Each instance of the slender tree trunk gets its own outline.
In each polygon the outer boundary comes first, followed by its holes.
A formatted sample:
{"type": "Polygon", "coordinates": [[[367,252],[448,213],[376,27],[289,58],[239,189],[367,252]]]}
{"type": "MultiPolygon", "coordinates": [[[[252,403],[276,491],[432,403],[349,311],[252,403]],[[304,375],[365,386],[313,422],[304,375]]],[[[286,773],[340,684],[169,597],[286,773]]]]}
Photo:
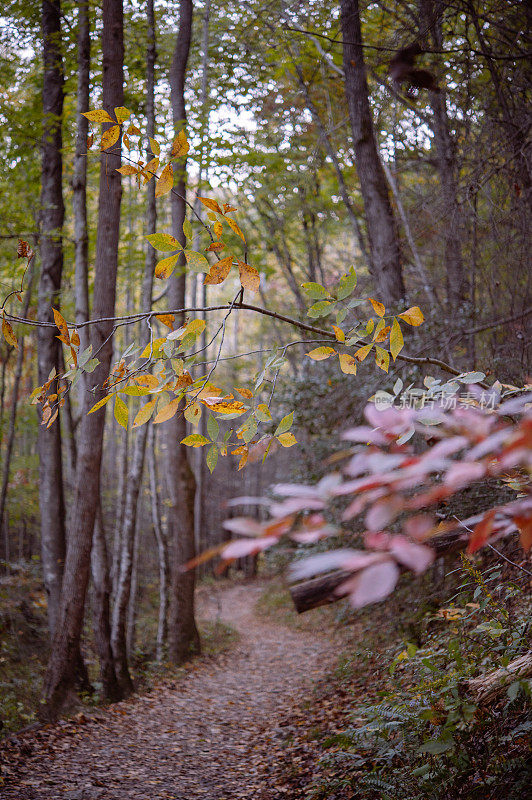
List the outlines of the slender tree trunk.
{"type": "MultiPolygon", "coordinates": [[[[167,471],[169,476],[170,504],[169,513],[171,586],[169,620],[169,656],[176,663],[181,663],[200,649],[199,634],[195,623],[194,608],[195,571],[182,572],[181,566],[195,555],[194,526],[194,509],[195,481],[188,459],[187,448],[180,443],[186,435],[186,421],[181,413],[165,424],[165,433],[167,440],[167,471]]],[[[180,0],[179,30],[170,74],[171,100],[175,133],[186,125],[186,115],[184,97],[185,75],[189,52],[192,26],[192,0],[180,0]]],[[[175,177],[171,203],[173,235],[184,244],[183,223],[185,219],[186,158],[174,165],[175,177]]],[[[169,284],[169,301],[171,309],[183,307],[185,299],[185,272],[179,275],[173,274],[169,284]]],[[[182,324],[183,320],[176,320],[176,326],[182,324]]]]}
{"type": "Polygon", "coordinates": [[[343,43],[343,62],[346,95],[349,111],[355,159],[365,211],[372,270],[377,292],[381,300],[386,303],[396,301],[404,297],[405,291],[403,280],[400,248],[398,231],[391,204],[385,176],[377,147],[369,99],[362,40],[359,0],[341,0],[341,24],[343,43]]]}
{"type": "MultiPolygon", "coordinates": [[[[9,424],[7,435],[6,448],[3,458],[2,471],[2,481],[0,499],[0,530],[2,530],[2,525],[5,511],[11,458],[15,436],[16,418],[19,390],[22,374],[24,359],[24,337],[20,336],[18,343],[17,359],[14,376],[12,394],[12,402],[10,411],[9,424]]],[[[32,258],[29,272],[28,281],[23,304],[22,317],[27,318],[30,305],[34,274],[34,259],[32,258]]]]}
{"type": "MultiPolygon", "coordinates": [[[[61,13],[60,0],[43,0],[42,7],[43,60],[44,64],[43,93],[42,181],[41,190],[41,235],[40,239],[41,269],[38,298],[39,320],[53,322],[52,307],[59,308],[62,271],[63,267],[62,232],[64,217],[64,207],[62,189],[62,159],[63,69],[61,49],[61,13]]],[[[43,576],[47,595],[50,636],[54,634],[58,614],[65,552],[65,508],[64,504],[60,423],[58,419],[50,428],[39,425],[39,488],[43,576]]],[[[46,383],[51,370],[60,371],[60,344],[56,337],[57,330],[52,327],[38,327],[38,379],[40,384],[46,383]]],[[[57,386],[53,383],[49,393],[57,393],[57,386]]]]}
{"type": "Polygon", "coordinates": [[[168,550],[166,538],[161,522],[156,464],[156,452],[155,448],[156,440],[155,430],[151,424],[148,436],[148,461],[152,518],[153,528],[158,550],[159,590],[159,608],[156,653],[156,658],[159,663],[163,660],[165,647],[167,640],[168,594],[168,550]]]}
{"type": "Polygon", "coordinates": [[[104,698],[110,702],[120,700],[123,696],[116,676],[111,645],[110,614],[110,585],[108,559],[106,539],[101,503],[99,501],[93,535],[93,546],[91,556],[91,567],[94,590],[93,605],[93,626],[96,649],[98,654],[100,667],[100,679],[102,684],[104,698]]]}
{"type": "MultiPolygon", "coordinates": [[[[43,717],[54,718],[65,701],[73,683],[76,652],[79,646],[89,572],[91,545],[100,486],[100,471],[105,415],[103,410],[87,416],[88,406],[106,395],[102,386],[109,373],[112,354],[112,322],[102,322],[91,327],[90,339],[100,363],[92,374],[95,388],[92,398],[88,396],[80,426],[78,463],[74,501],[76,512],[72,519],[69,534],[62,593],[57,625],[44,686],[44,698],[43,717]]],[[[109,152],[103,153],[100,160],[100,187],[93,310],[94,319],[112,318],[114,314],[120,219],[121,190],[121,176],[116,170],[121,164],[120,143],[109,152]]],[[[102,44],[103,66],[103,107],[109,112],[123,104],[123,12],[121,0],[103,0],[103,23],[102,44]]]]}
{"type": "Polygon", "coordinates": [[[127,612],[126,639],[126,650],[128,662],[130,662],[135,645],[136,631],[137,607],[138,578],[139,560],[140,534],[139,524],[137,520],[134,537],[132,566],[131,579],[131,586],[129,596],[127,612]]]}
{"type": "Polygon", "coordinates": [[[113,545],[111,569],[112,596],[113,602],[116,597],[120,572],[120,564],[122,536],[126,498],[126,491],[128,476],[129,452],[129,431],[121,428],[112,434],[118,436],[118,476],[116,498],[116,516],[113,537],[113,545]]]}
{"type": "MultiPolygon", "coordinates": [[[[432,127],[436,149],[436,157],[440,181],[442,208],[442,226],[444,241],[444,260],[446,272],[447,299],[452,308],[456,309],[464,302],[466,294],[466,278],[463,266],[461,245],[462,233],[462,212],[458,204],[457,171],[453,140],[450,133],[446,102],[446,94],[442,85],[440,92],[429,91],[430,104],[432,111],[432,127]]],[[[421,0],[421,11],[424,31],[430,32],[434,50],[443,51],[442,16],[445,4],[440,0],[421,0]]]]}
{"type": "MultiPolygon", "coordinates": [[[[75,250],[75,304],[76,322],[79,324],[87,321],[89,317],[87,200],[86,196],[87,184],[87,140],[89,123],[83,113],[89,109],[90,71],[91,52],[90,43],[90,20],[87,0],[80,0],[78,16],[78,75],[76,119],[77,131],[72,182],[75,250]]],[[[88,346],[88,327],[82,327],[79,331],[82,351],[88,346]]]]}
{"type": "MultiPolygon", "coordinates": [[[[113,611],[112,626],[112,647],[118,679],[126,695],[134,689],[128,667],[127,626],[128,606],[130,600],[138,501],[142,479],[148,428],[147,424],[138,429],[135,433],[132,459],[128,476],[122,528],[120,537],[121,545],[120,567],[113,611]]],[[[146,101],[147,133],[153,139],[155,131],[155,116],[154,95],[156,48],[153,0],[148,0],[148,9],[147,84],[146,101]]],[[[148,312],[151,308],[154,270],[156,261],[156,251],[150,245],[146,250],[141,303],[142,310],[148,312]]],[[[156,228],[156,214],[155,181],[151,180],[148,185],[146,220],[146,234],[154,233],[156,228]]],[[[141,336],[141,345],[147,344],[149,340],[149,329],[145,328],[141,336]]],[[[147,160],[153,159],[153,153],[148,148],[147,160]]]]}

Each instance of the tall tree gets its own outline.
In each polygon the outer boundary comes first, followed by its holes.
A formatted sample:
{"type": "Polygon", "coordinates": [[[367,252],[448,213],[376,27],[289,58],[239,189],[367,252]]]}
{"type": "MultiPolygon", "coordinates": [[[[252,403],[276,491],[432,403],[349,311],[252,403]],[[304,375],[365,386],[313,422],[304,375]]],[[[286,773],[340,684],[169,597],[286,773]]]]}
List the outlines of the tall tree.
{"type": "MultiPolygon", "coordinates": [[[[112,621],[112,645],[116,672],[123,691],[128,694],[134,689],[128,667],[127,628],[128,606],[131,597],[135,536],[137,525],[137,508],[143,473],[148,432],[149,425],[144,425],[135,432],[132,458],[128,477],[122,529],[120,539],[120,565],[112,621]]],[[[147,0],[147,18],[148,22],[146,62],[146,111],[147,133],[152,140],[155,135],[155,71],[156,51],[155,24],[153,0],[147,0]]],[[[149,245],[146,249],[141,302],[141,310],[147,312],[151,310],[153,282],[156,260],[156,250],[149,245]]],[[[157,219],[156,210],[155,181],[151,180],[147,185],[146,234],[155,233],[157,219]]],[[[149,330],[147,326],[141,337],[143,346],[149,342],[149,330]]],[[[155,157],[149,143],[146,156],[148,162],[155,157]]]]}
{"type": "MultiPolygon", "coordinates": [[[[62,186],[62,126],[64,79],[61,46],[61,0],[43,0],[42,9],[43,63],[44,67],[42,98],[43,112],[41,203],[41,232],[40,241],[41,269],[38,293],[38,312],[40,320],[53,322],[53,308],[59,309],[63,263],[62,230],[64,219],[64,206],[62,186]]],[[[60,425],[58,420],[50,428],[39,425],[39,489],[43,575],[48,601],[49,634],[54,635],[58,615],[65,551],[65,513],[60,425]]],[[[38,327],[38,378],[41,385],[45,383],[53,370],[60,372],[60,346],[54,327],[38,327]]],[[[53,386],[49,392],[57,393],[57,386],[53,386]]]]}
{"type": "MultiPolygon", "coordinates": [[[[181,442],[186,437],[186,421],[180,413],[165,423],[167,438],[167,469],[170,498],[169,519],[170,541],[170,578],[171,582],[168,636],[170,658],[177,663],[184,661],[193,653],[200,650],[199,634],[195,623],[194,608],[195,575],[193,570],[183,572],[182,565],[195,556],[194,516],[195,479],[189,463],[187,449],[181,442]]],[[[176,133],[186,125],[186,115],[184,91],[186,71],[191,41],[193,7],[191,0],[180,0],[179,27],[170,73],[171,100],[174,128],[176,133]]],[[[185,241],[183,230],[186,212],[186,156],[174,165],[174,190],[171,197],[172,227],[173,236],[184,245],[185,241]]],[[[169,302],[171,309],[185,308],[185,267],[182,263],[180,273],[174,272],[169,283],[169,302]]],[[[184,317],[175,321],[176,327],[184,323],[184,317]]]]}
{"type": "MultiPolygon", "coordinates": [[[[91,326],[90,341],[100,362],[92,375],[95,388],[92,397],[88,393],[80,425],[77,471],[73,505],[75,511],[71,519],[58,621],[45,680],[43,717],[53,718],[66,700],[73,683],[76,653],[80,640],[89,572],[92,538],[100,489],[100,472],[105,414],[103,410],[87,415],[90,405],[105,395],[103,384],[109,373],[112,355],[112,336],[113,326],[110,320],[114,316],[122,187],[120,174],[117,170],[121,163],[120,140],[110,150],[102,153],[100,159],[100,185],[94,285],[93,319],[105,320],[91,326]]],[[[103,108],[112,115],[115,107],[123,107],[123,13],[122,0],[103,0],[102,56],[103,60],[103,108]]]]}
{"type": "Polygon", "coordinates": [[[398,300],[405,295],[398,229],[391,205],[387,183],[377,146],[369,98],[365,64],[364,59],[359,0],[341,0],[341,25],[343,44],[343,63],[346,96],[348,104],[356,168],[358,173],[364,205],[370,253],[371,268],[379,295],[384,302],[398,300]]]}

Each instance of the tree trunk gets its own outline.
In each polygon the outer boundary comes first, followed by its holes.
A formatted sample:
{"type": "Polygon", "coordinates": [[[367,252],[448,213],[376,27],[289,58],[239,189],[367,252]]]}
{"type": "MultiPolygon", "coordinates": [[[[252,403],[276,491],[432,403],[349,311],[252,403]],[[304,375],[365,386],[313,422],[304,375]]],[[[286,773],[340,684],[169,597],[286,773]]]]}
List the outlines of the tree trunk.
{"type": "MultiPolygon", "coordinates": [[[[167,441],[167,469],[169,477],[170,506],[169,511],[171,589],[169,619],[169,656],[176,663],[181,663],[200,648],[199,635],[195,622],[194,607],[195,571],[182,572],[181,566],[195,556],[194,525],[194,509],[195,481],[188,459],[187,448],[180,443],[186,435],[186,421],[181,413],[165,424],[165,433],[167,441]]],[[[176,133],[186,125],[184,94],[185,75],[189,52],[192,26],[192,0],[180,0],[180,23],[170,75],[171,97],[174,127],[176,133]]],[[[184,245],[183,224],[185,219],[186,167],[186,157],[174,165],[174,183],[176,191],[172,193],[171,205],[173,235],[184,245]]],[[[171,308],[183,308],[185,303],[185,272],[182,264],[183,273],[178,275],[174,272],[169,283],[169,303],[171,308]]],[[[183,324],[183,319],[176,319],[176,327],[183,324]]]]}
{"type": "Polygon", "coordinates": [[[368,89],[364,59],[359,4],[359,0],[341,0],[341,24],[343,43],[343,65],[345,80],[345,90],[349,111],[356,167],[364,204],[373,278],[379,298],[386,304],[404,298],[405,290],[403,280],[400,247],[398,231],[391,204],[385,176],[377,147],[368,95],[368,89]]]}
{"type": "Polygon", "coordinates": [[[111,588],[110,584],[107,548],[101,501],[98,506],[93,535],[93,546],[91,556],[91,570],[94,589],[93,608],[93,627],[95,643],[100,665],[100,678],[102,685],[104,698],[109,702],[114,702],[122,699],[123,695],[116,676],[111,645],[110,614],[110,596],[111,588]]]}
{"type": "Polygon", "coordinates": [[[166,537],[161,524],[157,478],[155,444],[156,439],[155,430],[150,423],[148,446],[148,461],[153,529],[157,544],[158,552],[159,584],[159,608],[156,653],[156,658],[159,663],[163,660],[165,647],[167,640],[168,594],[168,550],[166,537]]]}
{"type": "MultiPolygon", "coordinates": [[[[87,0],[80,0],[78,20],[78,75],[76,119],[77,129],[72,182],[75,250],[75,306],[76,324],[86,322],[89,317],[88,272],[88,239],[86,190],[87,186],[87,141],[89,121],[83,115],[89,108],[90,58],[90,24],[87,0]]],[[[83,327],[79,329],[80,341],[80,351],[88,347],[88,327],[83,327]]]]}
{"type": "MultiPolygon", "coordinates": [[[[0,499],[0,530],[2,530],[2,525],[5,511],[11,458],[15,436],[16,418],[19,389],[22,374],[24,359],[24,338],[22,335],[18,341],[17,359],[15,369],[12,392],[12,399],[7,436],[6,450],[3,456],[2,475],[2,481],[0,499]]],[[[34,274],[34,256],[29,267],[28,281],[23,304],[22,317],[27,318],[30,304],[34,274]]]]}
{"type": "MultiPolygon", "coordinates": [[[[105,414],[102,410],[87,416],[89,405],[106,395],[102,386],[109,373],[112,354],[112,322],[101,322],[91,327],[90,340],[101,362],[92,374],[95,389],[92,397],[88,396],[80,426],[78,458],[74,504],[76,511],[70,527],[58,622],[45,681],[43,717],[54,718],[65,701],[73,683],[75,659],[82,627],[86,592],[89,574],[91,545],[100,485],[100,472],[105,414]]],[[[93,310],[94,319],[112,318],[114,314],[117,270],[121,195],[121,175],[116,171],[121,162],[119,142],[111,152],[102,153],[100,160],[100,187],[93,310]]],[[[123,105],[123,12],[121,0],[103,0],[102,54],[103,58],[103,108],[112,113],[114,108],[123,105]]]]}
{"type": "MultiPolygon", "coordinates": [[[[462,259],[461,242],[462,231],[461,226],[462,213],[458,201],[456,158],[454,154],[454,145],[449,128],[446,101],[446,94],[442,86],[440,92],[429,91],[429,95],[432,112],[432,127],[436,149],[436,158],[440,180],[444,247],[444,260],[446,272],[447,299],[452,308],[456,309],[463,304],[466,294],[466,283],[462,259]]],[[[422,0],[421,6],[422,18],[422,30],[430,32],[434,50],[443,52],[442,16],[445,8],[442,0],[422,0]]]]}
{"type": "MultiPolygon", "coordinates": [[[[118,679],[125,693],[129,694],[134,688],[128,668],[127,628],[128,606],[130,599],[138,500],[142,480],[148,427],[146,423],[135,432],[133,455],[128,476],[122,528],[120,538],[120,567],[113,611],[112,630],[112,647],[118,679]]],[[[156,55],[153,1],[148,1],[148,27],[146,111],[148,136],[154,138],[155,128],[155,108],[154,104],[155,64],[156,55]]],[[[153,279],[156,260],[156,250],[149,245],[146,250],[141,303],[141,310],[147,311],[151,310],[153,279]]],[[[156,228],[156,214],[155,181],[151,180],[148,185],[146,221],[146,234],[154,233],[156,228]]],[[[141,336],[141,347],[149,342],[149,329],[146,327],[141,336]]],[[[148,147],[147,162],[153,158],[153,152],[148,147]]]]}
{"type": "MultiPolygon", "coordinates": [[[[38,297],[38,316],[41,321],[53,322],[52,307],[59,308],[62,271],[63,267],[62,230],[64,218],[64,207],[62,189],[62,158],[63,70],[61,47],[61,13],[60,0],[43,0],[42,8],[43,61],[44,67],[43,92],[42,180],[41,189],[41,235],[40,239],[41,269],[38,297]]],[[[39,452],[39,490],[43,576],[47,595],[50,636],[54,634],[58,614],[65,552],[65,508],[64,504],[60,423],[58,419],[49,429],[39,424],[38,446],[39,452]]],[[[60,371],[60,343],[56,337],[57,331],[54,327],[38,327],[38,378],[40,385],[46,382],[52,370],[60,371]]],[[[58,393],[55,381],[49,393],[58,393]]]]}

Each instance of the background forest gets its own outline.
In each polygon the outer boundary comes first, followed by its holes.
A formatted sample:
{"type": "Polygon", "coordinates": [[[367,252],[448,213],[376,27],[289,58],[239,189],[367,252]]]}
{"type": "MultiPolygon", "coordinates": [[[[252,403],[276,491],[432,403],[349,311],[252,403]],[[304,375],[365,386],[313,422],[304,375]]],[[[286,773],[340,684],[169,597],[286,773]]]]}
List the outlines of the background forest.
{"type": "MultiPolygon", "coordinates": [[[[461,375],[460,392],[477,383],[512,394],[528,386],[531,372],[530,151],[530,6],[513,0],[284,2],[134,1],[6,0],[0,21],[0,122],[4,164],[0,174],[0,293],[3,337],[0,341],[0,721],[7,734],[39,719],[53,721],[80,696],[89,704],[118,701],[157,677],[175,675],[193,654],[230,649],[235,632],[218,621],[198,621],[195,606],[221,578],[216,561],[202,560],[190,571],[181,566],[203,551],[217,552],[239,528],[223,522],[243,509],[228,502],[236,496],[263,497],[275,481],[317,482],[329,471],[345,428],[359,423],[368,399],[383,391],[399,397],[404,388],[461,375]],[[171,376],[176,396],[143,408],[143,392],[166,389],[171,376]],[[322,344],[344,344],[372,344],[330,361],[322,344]],[[198,393],[181,414],[177,390],[186,378],[198,393]],[[113,391],[135,371],[143,373],[124,395],[113,391]],[[225,412],[213,395],[230,395],[225,412]],[[249,417],[233,423],[249,400],[249,417]]],[[[371,752],[348,720],[322,720],[322,740],[339,755],[312,775],[313,796],[294,781],[288,797],[397,797],[397,762],[419,772],[407,797],[445,797],[422,783],[454,775],[456,796],[475,797],[478,774],[493,798],[508,778],[502,766],[468,749],[471,719],[491,749],[513,753],[516,798],[525,796],[530,687],[523,672],[502,705],[478,715],[444,696],[438,709],[457,715],[418,761],[390,747],[371,752]],[[352,770],[379,775],[378,781],[353,795],[352,770]],[[469,754],[467,764],[451,761],[462,745],[469,754]]],[[[402,670],[407,660],[419,678],[426,621],[455,592],[456,606],[494,610],[481,648],[433,641],[436,662],[442,646],[455,661],[457,681],[497,662],[489,646],[507,663],[527,651],[530,575],[516,542],[504,543],[502,559],[483,555],[475,566],[442,560],[379,611],[383,633],[357,661],[402,670]],[[499,569],[497,600],[485,587],[499,569]]],[[[289,559],[309,549],[301,542],[263,554],[235,547],[229,578],[276,577],[289,559]]],[[[519,487],[505,481],[483,481],[450,503],[445,513],[465,519],[519,487]]],[[[344,610],[315,612],[318,626],[345,625],[349,649],[371,617],[344,610]]],[[[260,614],[285,617],[287,601],[276,578],[259,602],[260,614]]],[[[383,709],[378,729],[383,742],[413,723],[403,705],[404,718],[383,709]]],[[[340,670],[333,707],[350,714],[340,670]]],[[[246,510],[259,523],[266,515],[259,499],[246,510]]],[[[418,729],[415,748],[427,743],[426,730],[418,729]]]]}

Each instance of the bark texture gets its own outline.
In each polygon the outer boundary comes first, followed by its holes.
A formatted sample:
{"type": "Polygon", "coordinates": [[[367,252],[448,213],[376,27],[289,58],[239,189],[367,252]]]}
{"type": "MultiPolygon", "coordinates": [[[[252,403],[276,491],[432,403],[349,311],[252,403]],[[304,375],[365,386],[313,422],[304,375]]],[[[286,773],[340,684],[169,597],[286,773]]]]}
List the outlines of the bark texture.
{"type": "MultiPolygon", "coordinates": [[[[194,516],[195,479],[189,463],[187,449],[181,442],[186,435],[186,422],[182,414],[178,414],[164,425],[167,444],[167,466],[170,500],[169,517],[171,590],[170,595],[169,626],[169,656],[176,663],[181,663],[200,648],[199,636],[195,621],[194,606],[195,574],[193,570],[183,572],[181,566],[195,555],[194,516]]],[[[193,8],[191,0],[180,0],[179,30],[170,73],[171,99],[174,127],[176,133],[187,124],[184,97],[185,76],[190,47],[193,8]]],[[[174,182],[175,190],[172,194],[172,230],[175,237],[184,245],[183,225],[186,209],[185,199],[186,187],[186,158],[174,165],[174,182]]],[[[169,308],[181,308],[185,306],[185,271],[182,263],[180,275],[174,272],[169,285],[169,308]]],[[[176,327],[182,324],[184,320],[175,319],[176,327]]]]}
{"type": "MultiPolygon", "coordinates": [[[[90,405],[105,395],[102,385],[108,375],[112,356],[112,322],[102,322],[91,327],[90,339],[100,363],[92,374],[93,392],[88,395],[80,425],[78,460],[72,520],[69,535],[59,616],[44,686],[43,717],[54,718],[65,701],[73,683],[75,660],[80,638],[89,573],[91,545],[100,488],[100,470],[105,414],[103,410],[87,415],[90,405]]],[[[102,153],[100,161],[100,193],[99,198],[93,312],[94,318],[108,318],[114,315],[121,198],[121,176],[115,169],[121,165],[119,141],[110,152],[102,153]]],[[[103,0],[102,54],[103,58],[103,107],[111,114],[114,108],[123,105],[123,12],[121,0],[103,0]]]]}
{"type": "MultiPolygon", "coordinates": [[[[52,308],[59,308],[63,265],[62,232],[64,217],[64,206],[62,188],[62,124],[64,80],[61,47],[61,11],[60,0],[42,0],[43,65],[44,69],[42,98],[43,106],[42,167],[41,190],[41,233],[40,240],[41,270],[38,294],[38,314],[40,320],[53,322],[52,308]]],[[[47,595],[50,636],[54,634],[58,615],[65,553],[65,507],[64,500],[60,418],[50,428],[40,425],[38,441],[39,457],[39,493],[41,532],[41,551],[44,582],[47,595]]],[[[58,331],[53,327],[39,327],[38,332],[38,380],[41,385],[46,382],[52,370],[60,371],[60,344],[56,337],[58,331]]],[[[57,393],[57,386],[53,383],[49,393],[57,393]]]]}
{"type": "Polygon", "coordinates": [[[405,290],[403,281],[401,257],[398,231],[390,200],[388,188],[377,146],[368,94],[368,89],[363,50],[359,4],[358,0],[341,0],[341,24],[343,43],[343,64],[345,80],[345,89],[349,112],[356,168],[358,173],[364,205],[372,271],[379,298],[386,304],[404,298],[405,290]]]}

